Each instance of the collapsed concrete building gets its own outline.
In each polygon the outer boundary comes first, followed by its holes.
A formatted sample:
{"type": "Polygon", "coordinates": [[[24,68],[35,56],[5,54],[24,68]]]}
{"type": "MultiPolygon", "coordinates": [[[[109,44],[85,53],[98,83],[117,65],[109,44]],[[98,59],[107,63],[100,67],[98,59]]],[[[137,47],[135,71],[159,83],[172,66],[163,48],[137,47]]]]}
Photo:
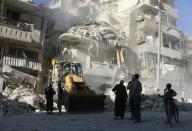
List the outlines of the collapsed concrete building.
{"type": "MultiPolygon", "coordinates": [[[[109,83],[117,81],[129,75],[128,70],[132,70],[130,64],[129,65],[126,63],[130,63],[127,57],[127,52],[132,52],[127,46],[127,36],[122,32],[115,28],[109,23],[108,18],[109,11],[113,11],[117,10],[117,0],[107,1],[82,1],[84,0],[76,1],[61,1],[52,1],[48,8],[52,14],[54,14],[52,18],[54,22],[50,22],[50,26],[53,24],[51,33],[47,33],[47,39],[46,41],[50,44],[45,44],[54,46],[60,50],[55,51],[55,56],[59,55],[65,49],[73,48],[71,50],[75,51],[75,57],[78,56],[80,61],[83,66],[84,70],[84,74],[87,75],[88,83],[96,87],[98,87],[105,82],[109,83]],[[93,74],[94,78],[89,75],[93,74]],[[54,35],[48,35],[52,33],[54,35]]],[[[132,58],[135,60],[136,57],[132,58]]]]}
{"type": "Polygon", "coordinates": [[[181,95],[182,93],[184,80],[183,75],[184,62],[183,59],[183,44],[182,39],[183,41],[182,31],[178,28],[176,23],[178,18],[178,11],[174,8],[175,0],[160,0],[160,4],[158,0],[118,0],[117,4],[112,8],[116,8],[116,12],[113,10],[107,14],[108,22],[115,28],[120,32],[124,32],[128,39],[127,45],[133,53],[128,53],[128,59],[134,59],[134,61],[129,62],[132,66],[136,66],[133,72],[141,74],[143,82],[148,85],[155,87],[158,67],[158,46],[160,42],[159,55],[160,53],[159,81],[160,79],[159,88],[164,88],[166,83],[171,82],[176,89],[181,95]]]}
{"type": "Polygon", "coordinates": [[[35,90],[38,92],[42,92],[41,83],[42,79],[42,75],[43,53],[43,46],[45,34],[45,24],[44,13],[36,4],[32,3],[32,0],[0,0],[0,8],[1,12],[0,25],[0,56],[1,68],[5,65],[11,66],[17,73],[20,72],[22,73],[20,75],[16,74],[24,81],[26,81],[32,84],[36,83],[35,86],[35,90]],[[32,81],[28,80],[31,79],[32,81]]]}
{"type": "MultiPolygon", "coordinates": [[[[109,24],[117,34],[123,34],[127,39],[124,45],[128,50],[125,58],[127,62],[128,76],[130,79],[131,74],[138,73],[142,75],[143,81],[145,81],[152,86],[155,86],[156,77],[157,75],[158,47],[159,43],[161,44],[160,51],[160,87],[164,89],[166,82],[171,82],[174,86],[179,88],[178,91],[182,92],[184,86],[182,85],[185,83],[184,78],[183,71],[185,67],[184,56],[183,52],[185,43],[183,39],[182,31],[177,27],[178,12],[175,6],[175,0],[161,0],[160,3],[156,0],[88,0],[70,1],[66,2],[65,0],[53,0],[49,7],[54,13],[55,22],[52,22],[54,32],[58,32],[57,39],[56,36],[53,42],[56,46],[58,44],[59,37],[62,33],[67,32],[70,28],[74,29],[80,25],[84,26],[89,23],[93,23],[92,26],[97,23],[101,22],[105,22],[109,24]]],[[[83,34],[79,33],[80,37],[83,34]]]]}

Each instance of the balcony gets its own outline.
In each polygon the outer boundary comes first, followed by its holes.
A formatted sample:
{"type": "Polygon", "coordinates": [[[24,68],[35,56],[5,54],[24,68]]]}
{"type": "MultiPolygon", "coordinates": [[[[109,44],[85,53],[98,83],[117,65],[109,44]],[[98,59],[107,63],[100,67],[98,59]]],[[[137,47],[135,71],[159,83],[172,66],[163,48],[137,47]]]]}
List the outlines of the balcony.
{"type": "Polygon", "coordinates": [[[154,19],[154,21],[150,19],[145,18],[144,21],[140,22],[138,22],[137,26],[138,24],[138,29],[143,30],[145,33],[153,31],[158,31],[158,23],[157,25],[154,19]]]}
{"type": "Polygon", "coordinates": [[[3,64],[15,67],[19,67],[26,68],[33,70],[40,70],[41,68],[41,64],[35,60],[22,58],[9,56],[4,56],[2,60],[2,62],[3,64]]]}
{"type": "Polygon", "coordinates": [[[162,25],[161,28],[163,33],[168,34],[168,35],[178,39],[181,39],[181,35],[180,30],[175,27],[169,26],[170,25],[166,26],[168,25],[162,25]]]}
{"type": "Polygon", "coordinates": [[[38,43],[40,42],[40,33],[39,35],[33,31],[33,26],[32,24],[28,24],[23,22],[11,20],[6,18],[2,18],[4,19],[0,19],[0,39],[2,39],[10,41],[17,41],[23,43],[32,43],[34,41],[38,43]]]}
{"type": "MultiPolygon", "coordinates": [[[[157,54],[158,50],[158,48],[157,44],[151,43],[143,43],[145,44],[138,45],[139,53],[149,52],[152,53],[157,54]]],[[[169,57],[175,59],[181,59],[181,52],[179,51],[174,50],[170,48],[162,47],[161,48],[161,55],[164,56],[169,57]]]]}
{"type": "Polygon", "coordinates": [[[178,13],[177,9],[174,8],[166,4],[163,4],[164,8],[170,16],[174,17],[174,18],[178,19],[178,13]]]}
{"type": "Polygon", "coordinates": [[[157,12],[158,6],[158,0],[141,0],[141,1],[140,5],[139,5],[142,10],[155,9],[157,12]]]}
{"type": "MultiPolygon", "coordinates": [[[[158,9],[157,11],[158,7],[158,0],[141,0],[141,4],[139,5],[142,10],[145,11],[143,10],[153,9],[151,10],[155,9],[157,14],[158,9]]],[[[171,16],[175,18],[178,18],[178,13],[177,9],[176,9],[173,7],[172,7],[169,5],[163,3],[163,4],[162,8],[163,6],[164,10],[165,11],[171,16]]]]}
{"type": "MultiPolygon", "coordinates": [[[[144,34],[150,32],[158,32],[158,27],[159,29],[158,24],[160,22],[157,22],[154,20],[149,19],[145,18],[144,21],[140,22],[138,22],[137,27],[138,25],[138,30],[144,31],[143,32],[144,34]]],[[[176,27],[170,25],[166,25],[162,23],[161,24],[161,31],[166,34],[168,34],[168,35],[178,39],[181,39],[181,35],[180,30],[176,27]]]]}

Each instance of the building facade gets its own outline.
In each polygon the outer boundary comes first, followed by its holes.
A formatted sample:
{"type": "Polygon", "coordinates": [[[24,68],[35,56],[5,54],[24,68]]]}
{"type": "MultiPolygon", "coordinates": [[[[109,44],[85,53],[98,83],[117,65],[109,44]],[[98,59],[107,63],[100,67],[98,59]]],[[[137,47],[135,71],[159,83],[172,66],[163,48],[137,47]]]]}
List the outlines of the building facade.
{"type": "Polygon", "coordinates": [[[31,76],[35,79],[37,80],[37,91],[38,91],[42,90],[40,86],[43,58],[43,46],[45,34],[45,21],[43,11],[40,9],[38,9],[38,6],[28,0],[0,0],[0,4],[1,4],[0,8],[1,12],[0,19],[0,51],[1,56],[0,57],[2,66],[3,65],[8,65],[15,69],[23,72],[31,76]]]}
{"type": "Polygon", "coordinates": [[[158,44],[161,43],[160,54],[161,58],[160,59],[160,73],[163,74],[181,67],[182,54],[181,47],[181,32],[179,28],[178,28],[176,24],[178,17],[178,12],[175,8],[175,0],[161,0],[159,4],[157,0],[137,0],[139,1],[131,0],[120,0],[118,5],[119,11],[128,22],[125,25],[124,31],[126,32],[129,37],[129,41],[128,45],[138,54],[139,59],[138,63],[140,72],[143,77],[154,77],[156,74],[157,66],[157,62],[158,44]],[[124,6],[127,1],[130,6],[124,6]],[[160,29],[158,28],[160,23],[160,29]]]}

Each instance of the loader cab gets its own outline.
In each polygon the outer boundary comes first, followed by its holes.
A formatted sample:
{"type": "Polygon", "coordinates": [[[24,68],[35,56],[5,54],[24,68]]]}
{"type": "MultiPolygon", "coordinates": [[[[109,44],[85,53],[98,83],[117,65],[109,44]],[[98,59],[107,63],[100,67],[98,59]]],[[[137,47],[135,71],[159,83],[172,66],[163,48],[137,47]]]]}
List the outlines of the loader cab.
{"type": "Polygon", "coordinates": [[[80,63],[76,63],[66,62],[63,64],[63,70],[66,70],[64,71],[68,73],[67,74],[75,75],[81,77],[83,76],[83,72],[82,67],[80,63]]]}

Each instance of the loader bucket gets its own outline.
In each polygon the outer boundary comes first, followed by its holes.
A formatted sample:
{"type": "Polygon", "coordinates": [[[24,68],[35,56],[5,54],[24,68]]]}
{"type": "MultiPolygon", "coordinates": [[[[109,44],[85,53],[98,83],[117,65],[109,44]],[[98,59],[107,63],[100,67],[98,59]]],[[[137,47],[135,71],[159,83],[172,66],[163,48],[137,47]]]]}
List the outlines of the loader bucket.
{"type": "Polygon", "coordinates": [[[72,95],[68,95],[65,100],[65,107],[67,112],[82,111],[104,111],[104,102],[105,96],[103,95],[90,95],[84,96],[72,95]]]}

